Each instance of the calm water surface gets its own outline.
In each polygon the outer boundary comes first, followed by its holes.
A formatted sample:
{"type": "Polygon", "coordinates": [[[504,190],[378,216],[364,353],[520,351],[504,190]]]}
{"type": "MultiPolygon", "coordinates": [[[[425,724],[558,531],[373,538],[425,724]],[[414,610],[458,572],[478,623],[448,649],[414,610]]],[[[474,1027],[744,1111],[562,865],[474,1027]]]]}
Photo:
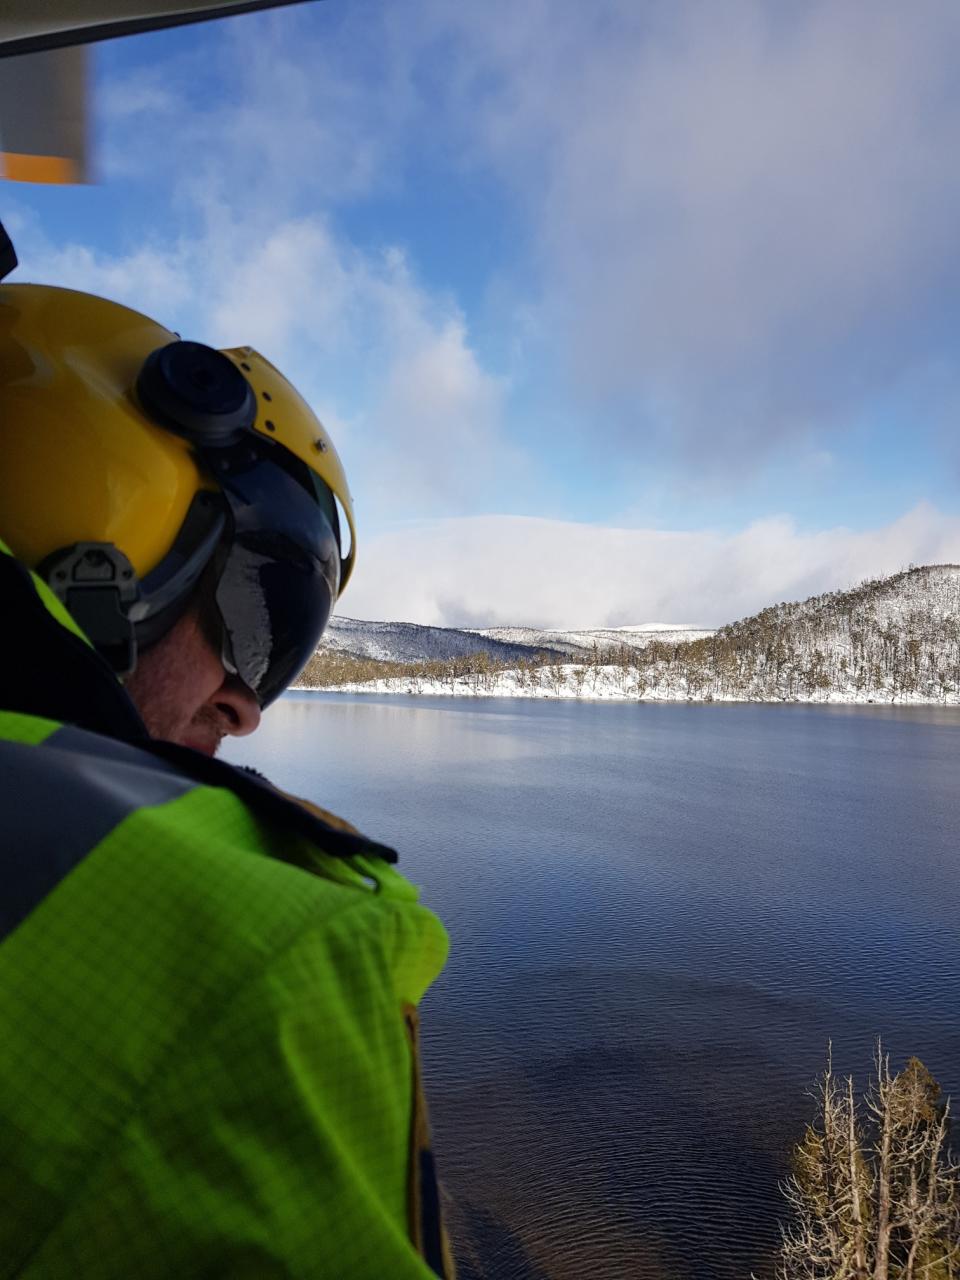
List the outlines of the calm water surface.
{"type": "Polygon", "coordinates": [[[804,1091],[823,1066],[827,1039],[833,1038],[835,1067],[865,1077],[878,1033],[896,1061],[916,1053],[952,1095],[960,1097],[960,817],[960,712],[925,709],[708,706],[359,697],[290,694],[269,711],[256,738],[230,745],[228,758],[257,766],[286,788],[317,800],[400,850],[402,868],[445,921],[454,940],[449,968],[424,1003],[425,1061],[436,1138],[463,1280],[592,1277],[695,1280],[768,1274],[789,1147],[812,1112],[804,1091]]]}

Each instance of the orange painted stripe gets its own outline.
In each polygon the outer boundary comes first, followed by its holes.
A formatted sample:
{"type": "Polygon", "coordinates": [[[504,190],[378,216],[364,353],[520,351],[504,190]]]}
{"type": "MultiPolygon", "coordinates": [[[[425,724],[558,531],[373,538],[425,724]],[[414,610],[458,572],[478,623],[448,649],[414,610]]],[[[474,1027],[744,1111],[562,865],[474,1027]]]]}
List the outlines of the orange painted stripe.
{"type": "Polygon", "coordinates": [[[67,184],[79,181],[76,163],[71,158],[55,156],[39,156],[6,152],[0,152],[0,161],[4,177],[10,180],[35,183],[67,184]]]}

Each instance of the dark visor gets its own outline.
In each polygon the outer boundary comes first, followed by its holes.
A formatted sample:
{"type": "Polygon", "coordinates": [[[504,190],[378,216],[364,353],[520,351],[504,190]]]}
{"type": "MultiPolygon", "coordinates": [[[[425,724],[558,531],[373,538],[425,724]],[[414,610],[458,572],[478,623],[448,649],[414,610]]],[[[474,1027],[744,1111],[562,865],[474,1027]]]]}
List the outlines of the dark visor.
{"type": "Polygon", "coordinates": [[[332,498],[326,512],[312,494],[281,466],[263,458],[240,470],[216,468],[217,479],[232,515],[233,537],[223,548],[215,598],[223,626],[223,663],[251,689],[262,708],[267,706],[291,684],[314,653],[340,589],[340,556],[332,498]]]}

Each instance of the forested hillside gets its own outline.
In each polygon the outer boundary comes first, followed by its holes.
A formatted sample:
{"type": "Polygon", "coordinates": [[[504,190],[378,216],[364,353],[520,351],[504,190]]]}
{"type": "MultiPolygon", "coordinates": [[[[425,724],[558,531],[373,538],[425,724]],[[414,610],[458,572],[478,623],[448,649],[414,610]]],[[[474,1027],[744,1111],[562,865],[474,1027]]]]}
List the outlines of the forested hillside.
{"type": "Polygon", "coordinates": [[[506,653],[490,652],[491,635],[479,636],[473,652],[456,631],[455,653],[437,641],[434,651],[402,662],[364,659],[354,654],[321,649],[305,670],[301,686],[366,688],[381,691],[513,696],[732,700],[960,702],[960,565],[936,565],[917,568],[800,602],[775,604],[752,616],[689,639],[690,630],[633,631],[621,644],[595,642],[575,654],[557,651],[562,633],[524,630],[524,642],[506,653]],[[554,645],[535,645],[536,636],[549,636],[554,645]]]}
{"type": "Polygon", "coordinates": [[[751,617],[723,627],[706,643],[695,643],[663,665],[665,675],[677,662],[718,694],[730,693],[749,698],[803,698],[819,694],[890,698],[914,696],[937,701],[960,690],[960,565],[935,565],[910,569],[887,578],[865,582],[852,589],[813,597],[803,602],[776,604],[751,617]]]}

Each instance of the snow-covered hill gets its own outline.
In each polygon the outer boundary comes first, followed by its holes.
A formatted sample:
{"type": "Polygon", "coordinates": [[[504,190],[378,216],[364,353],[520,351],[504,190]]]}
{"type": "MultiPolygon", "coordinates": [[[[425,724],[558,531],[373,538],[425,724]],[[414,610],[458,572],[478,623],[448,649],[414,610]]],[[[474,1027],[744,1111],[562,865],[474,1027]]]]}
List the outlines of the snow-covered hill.
{"type": "Polygon", "coordinates": [[[373,622],[335,616],[328,624],[320,649],[383,662],[410,662],[444,660],[484,651],[496,661],[526,657],[535,652],[575,656],[587,655],[595,648],[610,649],[625,645],[641,647],[657,639],[672,643],[708,636],[713,632],[692,628],[657,624],[605,630],[561,631],[519,627],[500,627],[476,630],[435,627],[399,622],[373,622]]]}
{"type": "Polygon", "coordinates": [[[473,631],[420,625],[410,623],[365,621],[335,616],[329,623],[320,646],[321,650],[384,662],[443,661],[469,654],[484,652],[497,661],[527,657],[532,647],[539,648],[536,643],[512,642],[508,639],[473,631]]]}
{"type": "Polygon", "coordinates": [[[502,696],[708,700],[960,703],[960,566],[933,564],[799,602],[778,604],[714,631],[654,624],[603,631],[540,631],[526,627],[464,631],[340,620],[334,625],[335,639],[307,666],[301,687],[335,687],[347,690],[502,696]],[[349,656],[364,651],[364,660],[349,656]]]}
{"type": "Polygon", "coordinates": [[[716,689],[735,688],[745,697],[834,700],[960,702],[960,566],[947,564],[912,568],[886,578],[864,582],[851,589],[811,597],[802,602],[773,605],[754,616],[721,628],[713,639],[711,659],[699,674],[711,677],[716,689]]]}

